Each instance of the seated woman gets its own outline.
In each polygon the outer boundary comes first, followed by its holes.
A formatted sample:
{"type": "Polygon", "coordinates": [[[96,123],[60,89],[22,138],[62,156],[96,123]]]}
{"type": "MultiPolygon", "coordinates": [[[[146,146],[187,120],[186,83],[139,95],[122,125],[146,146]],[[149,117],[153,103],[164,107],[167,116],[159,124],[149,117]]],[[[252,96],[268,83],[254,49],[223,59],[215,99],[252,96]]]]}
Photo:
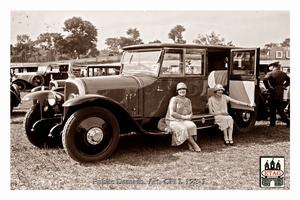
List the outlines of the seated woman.
{"type": "Polygon", "coordinates": [[[188,139],[188,144],[189,150],[194,151],[200,152],[201,150],[195,141],[197,136],[197,128],[195,124],[191,120],[193,115],[192,111],[192,107],[190,99],[186,97],[187,92],[187,88],[186,84],[181,82],[182,83],[178,83],[176,88],[178,95],[171,98],[169,104],[167,113],[165,118],[165,122],[171,130],[172,134],[172,146],[177,146],[183,144],[188,139]]]}
{"type": "Polygon", "coordinates": [[[247,106],[251,106],[250,105],[244,102],[238,101],[222,93],[225,91],[225,90],[221,84],[217,84],[214,88],[214,95],[209,98],[208,100],[208,104],[209,114],[214,115],[215,123],[219,125],[219,130],[223,131],[224,137],[224,141],[225,145],[232,145],[234,144],[232,136],[233,132],[233,121],[232,117],[228,114],[227,103],[230,101],[239,104],[247,106]]]}

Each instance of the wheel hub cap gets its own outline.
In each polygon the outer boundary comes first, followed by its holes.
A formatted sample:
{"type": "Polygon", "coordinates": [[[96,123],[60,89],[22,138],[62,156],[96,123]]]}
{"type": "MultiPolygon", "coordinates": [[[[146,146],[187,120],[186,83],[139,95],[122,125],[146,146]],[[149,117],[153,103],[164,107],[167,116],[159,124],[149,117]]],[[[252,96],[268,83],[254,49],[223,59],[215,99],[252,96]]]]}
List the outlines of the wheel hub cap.
{"type": "Polygon", "coordinates": [[[250,113],[243,113],[242,117],[243,115],[243,120],[246,121],[248,121],[249,120],[251,116],[250,113]]]}
{"type": "Polygon", "coordinates": [[[87,136],[87,140],[90,144],[95,145],[99,144],[102,141],[104,133],[103,133],[102,129],[99,128],[99,127],[96,127],[92,128],[88,131],[87,136]]]}

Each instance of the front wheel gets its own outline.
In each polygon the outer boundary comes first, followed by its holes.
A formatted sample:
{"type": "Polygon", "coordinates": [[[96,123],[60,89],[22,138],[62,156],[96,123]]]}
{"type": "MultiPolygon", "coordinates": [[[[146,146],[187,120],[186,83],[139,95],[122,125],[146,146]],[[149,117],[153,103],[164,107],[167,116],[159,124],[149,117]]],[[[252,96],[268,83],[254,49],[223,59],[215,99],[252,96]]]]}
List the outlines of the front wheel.
{"type": "Polygon", "coordinates": [[[251,132],[254,128],[256,121],[257,115],[255,111],[238,110],[240,111],[234,111],[234,131],[237,133],[247,133],[251,132]]]}
{"type": "Polygon", "coordinates": [[[18,87],[20,91],[21,92],[25,91],[27,89],[26,84],[24,81],[20,81],[18,80],[13,83],[16,84],[18,87]]]}
{"type": "Polygon", "coordinates": [[[80,162],[89,162],[106,159],[113,153],[118,144],[119,140],[120,130],[119,125],[117,120],[111,112],[106,109],[98,107],[86,107],[88,108],[83,108],[77,111],[71,115],[64,126],[62,137],[63,146],[67,154],[74,160],[80,162]]]}
{"type": "MultiPolygon", "coordinates": [[[[24,118],[25,132],[28,139],[30,143],[37,147],[42,148],[52,147],[57,145],[60,143],[58,143],[60,139],[58,139],[54,137],[50,137],[48,136],[49,132],[49,128],[46,124],[42,122],[38,122],[41,118],[40,109],[40,105],[41,104],[37,103],[30,109],[29,109],[24,118]],[[35,124],[38,123],[35,127],[33,130],[34,123],[35,124]]],[[[46,112],[45,115],[47,115],[46,112]]]]}

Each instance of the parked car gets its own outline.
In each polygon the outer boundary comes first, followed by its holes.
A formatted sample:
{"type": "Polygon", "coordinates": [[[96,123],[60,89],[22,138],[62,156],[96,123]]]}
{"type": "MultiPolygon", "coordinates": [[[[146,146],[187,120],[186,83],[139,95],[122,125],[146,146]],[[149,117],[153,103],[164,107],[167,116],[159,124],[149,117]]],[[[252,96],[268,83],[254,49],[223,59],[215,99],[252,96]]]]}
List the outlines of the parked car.
{"type": "Polygon", "coordinates": [[[13,112],[13,108],[18,106],[21,102],[20,91],[17,85],[13,83],[11,83],[10,86],[10,110],[11,114],[13,112]]]}
{"type": "Polygon", "coordinates": [[[38,68],[38,64],[26,64],[24,65],[11,65],[10,68],[10,73],[18,76],[19,75],[23,73],[33,72],[37,72],[38,68]]]}
{"type": "MultiPolygon", "coordinates": [[[[119,74],[120,66],[120,64],[94,64],[78,65],[74,65],[73,67],[72,63],[69,63],[69,67],[68,67],[72,76],[78,77],[80,77],[104,76],[115,75],[119,74]]],[[[29,98],[33,99],[33,104],[37,103],[38,101],[42,101],[47,102],[47,100],[49,92],[53,91],[57,92],[64,93],[64,90],[66,79],[63,79],[59,80],[52,80],[49,82],[49,86],[43,86],[45,85],[34,87],[28,95],[24,97],[24,99],[28,99],[29,98]]]]}
{"type": "Polygon", "coordinates": [[[113,63],[114,64],[74,64],[74,66],[72,68],[73,74],[77,77],[84,77],[103,76],[114,75],[118,75],[120,70],[120,65],[118,62],[117,64],[113,63]]]}
{"type": "MultiPolygon", "coordinates": [[[[120,74],[109,76],[83,77],[78,78],[73,75],[66,80],[64,94],[57,92],[49,92],[46,102],[41,100],[31,108],[25,117],[25,128],[28,139],[33,145],[42,147],[51,143],[54,138],[58,141],[62,141],[63,146],[68,155],[74,160],[80,162],[89,162],[108,158],[114,151],[118,144],[120,135],[126,133],[134,132],[152,135],[163,135],[168,133],[157,129],[157,122],[165,116],[170,98],[176,94],[175,88],[178,82],[185,82],[188,87],[188,95],[193,105],[193,121],[197,126],[198,130],[214,126],[214,116],[207,113],[207,99],[212,95],[214,85],[218,83],[222,84],[232,98],[254,105],[260,104],[259,95],[259,48],[243,48],[224,46],[203,46],[195,44],[145,44],[124,47],[124,51],[120,64],[120,74]]],[[[257,118],[257,107],[248,107],[232,103],[228,106],[230,113],[234,119],[234,131],[240,133],[252,132],[257,118]]],[[[34,96],[27,96],[25,100],[32,100],[34,96]]]]}
{"type": "Polygon", "coordinates": [[[27,89],[31,89],[37,86],[48,85],[50,81],[51,80],[64,79],[68,78],[68,73],[67,75],[68,67],[69,63],[55,63],[45,66],[38,66],[38,70],[35,72],[31,72],[16,74],[12,77],[12,82],[19,86],[20,91],[24,91],[27,89]]]}

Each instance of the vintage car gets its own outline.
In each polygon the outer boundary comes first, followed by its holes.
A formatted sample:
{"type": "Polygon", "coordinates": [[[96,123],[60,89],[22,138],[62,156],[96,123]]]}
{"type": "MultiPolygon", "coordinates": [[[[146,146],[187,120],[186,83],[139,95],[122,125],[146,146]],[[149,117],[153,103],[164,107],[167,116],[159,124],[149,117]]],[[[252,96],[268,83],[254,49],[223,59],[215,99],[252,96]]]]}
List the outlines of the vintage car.
{"type": "Polygon", "coordinates": [[[23,73],[33,72],[37,72],[38,70],[38,65],[36,64],[26,64],[24,65],[11,65],[10,68],[10,73],[17,76],[23,73]]]}
{"type": "MultiPolygon", "coordinates": [[[[223,46],[203,46],[195,44],[162,44],[148,44],[128,46],[123,48],[124,52],[120,64],[120,75],[88,77],[78,78],[74,75],[70,75],[65,84],[64,94],[57,92],[49,92],[46,102],[42,99],[29,110],[24,121],[26,133],[29,140],[34,146],[43,147],[49,145],[56,141],[61,142],[67,154],[74,160],[80,162],[89,162],[108,158],[114,151],[118,144],[121,134],[134,132],[155,135],[163,135],[168,133],[157,128],[158,121],[165,117],[170,98],[176,94],[175,88],[178,82],[185,82],[188,87],[188,96],[191,100],[193,107],[193,121],[197,126],[198,130],[215,126],[214,117],[207,113],[207,99],[212,95],[215,84],[220,83],[226,88],[229,95],[234,98],[255,106],[248,107],[232,103],[229,105],[230,113],[234,119],[234,131],[239,133],[252,132],[257,116],[257,109],[255,105],[259,105],[259,48],[243,48],[223,46]]],[[[32,96],[28,96],[23,100],[32,100],[32,96]]]]}
{"type": "Polygon", "coordinates": [[[14,107],[17,107],[21,102],[20,91],[17,85],[13,83],[11,83],[10,86],[10,113],[12,113],[14,107]]]}
{"type": "MultiPolygon", "coordinates": [[[[71,73],[77,77],[83,77],[102,76],[115,75],[119,74],[120,69],[120,65],[119,63],[115,64],[80,64],[82,65],[69,63],[69,68],[70,66],[71,73]]],[[[44,90],[59,90],[63,92],[63,91],[65,84],[66,79],[62,79],[58,80],[52,80],[49,82],[49,86],[45,86],[43,85],[35,87],[30,91],[33,92],[44,90]]]]}
{"type": "Polygon", "coordinates": [[[118,63],[113,63],[109,64],[74,64],[72,68],[72,73],[77,77],[84,77],[103,76],[114,75],[118,75],[120,70],[120,64],[118,63]]]}
{"type": "Polygon", "coordinates": [[[64,79],[68,78],[68,73],[67,75],[68,67],[69,63],[53,63],[55,64],[50,64],[46,66],[38,66],[38,70],[35,72],[31,72],[15,74],[12,78],[12,82],[19,86],[20,91],[24,91],[27,89],[31,89],[35,87],[45,85],[47,86],[49,84],[50,80],[64,79]]]}

